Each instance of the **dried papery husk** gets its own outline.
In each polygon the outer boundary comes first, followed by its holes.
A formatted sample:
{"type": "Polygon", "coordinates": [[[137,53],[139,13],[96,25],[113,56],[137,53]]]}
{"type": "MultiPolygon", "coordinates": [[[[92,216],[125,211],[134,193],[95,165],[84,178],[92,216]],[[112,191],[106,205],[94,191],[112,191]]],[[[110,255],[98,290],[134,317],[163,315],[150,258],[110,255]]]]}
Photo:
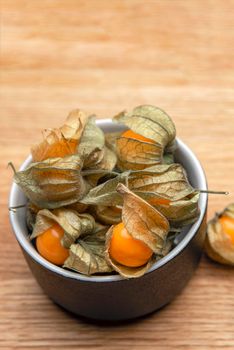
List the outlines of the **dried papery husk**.
{"type": "Polygon", "coordinates": [[[161,253],[154,256],[154,262],[155,262],[161,259],[165,256],[171,251],[173,246],[173,242],[169,237],[170,232],[169,232],[167,237],[162,248],[162,249],[161,253]]]}
{"type": "Polygon", "coordinates": [[[230,203],[232,204],[229,204],[221,214],[221,215],[225,215],[233,219],[234,219],[234,203],[230,203]]]}
{"type": "MultiPolygon", "coordinates": [[[[122,205],[123,201],[123,199],[121,195],[116,191],[116,188],[119,183],[122,183],[127,185],[129,182],[129,177],[132,172],[128,171],[121,173],[99,185],[91,189],[87,194],[81,201],[83,203],[92,205],[111,206],[122,205]]],[[[139,173],[139,178],[140,176],[140,171],[139,173]]]]}
{"type": "Polygon", "coordinates": [[[127,187],[122,184],[118,184],[117,190],[123,197],[122,219],[124,226],[128,232],[133,238],[141,241],[149,247],[154,253],[154,254],[145,265],[138,267],[130,267],[124,266],[113,260],[109,253],[110,244],[113,233],[113,226],[108,230],[106,242],[106,257],[111,266],[124,277],[129,278],[142,276],[149,268],[153,263],[157,257],[162,256],[165,243],[170,228],[169,223],[164,216],[145,201],[130,191],[127,187]]]}
{"type": "Polygon", "coordinates": [[[175,164],[165,165],[159,165],[142,170],[125,172],[106,182],[90,190],[90,191],[82,200],[84,203],[101,206],[109,206],[122,205],[122,199],[116,190],[118,183],[128,184],[128,187],[136,194],[148,202],[165,215],[168,220],[175,226],[186,225],[195,221],[199,215],[199,210],[198,206],[199,194],[189,183],[187,177],[186,172],[180,164],[175,164]]]}
{"type": "Polygon", "coordinates": [[[99,221],[104,224],[110,225],[117,224],[121,221],[122,208],[117,206],[95,206],[94,209],[94,214],[98,221],[99,221]]]}
{"type": "Polygon", "coordinates": [[[177,226],[181,225],[183,226],[195,222],[198,217],[200,212],[198,207],[199,193],[190,185],[185,171],[181,165],[174,163],[176,164],[161,165],[149,168],[139,172],[131,172],[128,179],[129,185],[132,191],[147,201],[163,214],[169,220],[171,224],[177,226]]]}
{"type": "Polygon", "coordinates": [[[111,179],[95,187],[88,192],[84,198],[82,198],[81,202],[85,204],[96,205],[111,206],[122,205],[123,201],[122,197],[116,190],[117,184],[122,183],[127,184],[129,172],[125,172],[120,174],[114,178],[111,179]]]}
{"type": "MultiPolygon", "coordinates": [[[[78,237],[81,239],[85,240],[87,235],[92,235],[96,237],[96,238],[107,231],[108,227],[96,221],[95,220],[90,214],[86,213],[82,214],[79,214],[79,215],[81,222],[81,231],[79,236],[78,237]]],[[[62,244],[63,244],[65,248],[70,248],[71,244],[75,243],[76,239],[77,241],[77,235],[72,235],[68,232],[65,232],[64,236],[62,240],[62,244]]]]}
{"type": "Polygon", "coordinates": [[[114,270],[107,261],[105,257],[105,250],[106,230],[102,230],[94,234],[85,236],[83,239],[78,239],[78,242],[76,244],[72,244],[69,250],[69,256],[64,263],[63,267],[80,273],[85,275],[100,274],[110,273],[114,270]]]}
{"type": "Polygon", "coordinates": [[[172,248],[173,244],[172,240],[168,239],[168,236],[164,243],[163,248],[162,246],[161,256],[159,255],[157,256],[157,260],[161,260],[159,259],[165,256],[169,253],[172,248]]]}
{"type": "Polygon", "coordinates": [[[230,236],[224,231],[220,221],[220,218],[224,216],[229,218],[234,219],[234,202],[224,209],[224,211],[218,214],[208,223],[207,228],[207,233],[205,245],[205,249],[208,256],[213,260],[220,263],[227,265],[234,266],[234,245],[232,241],[230,236]]]}
{"type": "Polygon", "coordinates": [[[104,148],[104,155],[100,163],[98,163],[96,167],[97,169],[106,170],[111,172],[115,167],[117,162],[117,157],[115,153],[109,148],[106,145],[104,148]]]}
{"type": "Polygon", "coordinates": [[[199,192],[194,192],[193,194],[181,199],[175,201],[171,201],[167,204],[162,203],[156,198],[154,193],[149,192],[144,195],[142,192],[142,198],[143,198],[152,205],[164,215],[169,221],[172,226],[176,227],[185,226],[194,223],[198,218],[200,214],[200,210],[198,205],[199,197],[200,196],[199,192]]]}
{"type": "Polygon", "coordinates": [[[106,146],[104,146],[104,154],[102,160],[94,167],[89,169],[88,174],[90,174],[85,176],[86,181],[93,187],[96,186],[100,178],[101,178],[105,175],[112,172],[112,171],[115,167],[117,162],[117,157],[115,153],[109,148],[106,146]]]}
{"type": "Polygon", "coordinates": [[[135,107],[132,112],[128,113],[125,111],[120,113],[113,118],[113,120],[126,126],[135,133],[144,137],[149,140],[144,140],[128,137],[122,133],[121,137],[116,139],[116,151],[118,158],[118,168],[122,170],[133,169],[131,170],[140,169],[144,169],[152,165],[163,163],[163,157],[164,151],[167,147],[169,152],[175,148],[175,138],[176,132],[174,123],[168,115],[162,110],[154,106],[148,105],[135,107]]]}
{"type": "Polygon", "coordinates": [[[30,202],[27,203],[26,212],[26,221],[28,229],[31,231],[33,230],[36,220],[37,213],[39,212],[40,208],[39,208],[32,203],[30,202]]]}
{"type": "Polygon", "coordinates": [[[32,234],[30,238],[31,240],[42,234],[48,229],[56,223],[60,225],[64,231],[64,235],[62,239],[62,243],[65,248],[69,248],[79,237],[83,235],[83,236],[104,228],[104,226],[99,224],[95,222],[94,218],[89,214],[80,214],[73,210],[65,208],[60,208],[49,211],[51,210],[45,209],[41,210],[37,213],[36,220],[32,234]]]}
{"type": "Polygon", "coordinates": [[[128,113],[124,111],[119,114],[113,118],[113,120],[125,125],[133,131],[160,144],[164,148],[168,145],[173,143],[176,135],[176,131],[175,126],[172,120],[164,111],[157,107],[149,105],[142,105],[134,108],[132,112],[128,113]]]}
{"type": "Polygon", "coordinates": [[[105,133],[105,142],[106,146],[110,149],[115,153],[116,153],[116,142],[117,138],[121,137],[121,134],[124,132],[122,131],[120,132],[115,132],[105,133]]]}
{"type": "Polygon", "coordinates": [[[16,172],[14,175],[14,181],[19,185],[26,196],[32,203],[41,208],[52,209],[75,203],[87,193],[90,187],[85,181],[80,174],[82,163],[79,155],[73,155],[62,158],[54,158],[48,159],[42,162],[32,163],[23,171],[16,172]]]}
{"type": "Polygon", "coordinates": [[[63,157],[77,153],[76,152],[77,146],[82,133],[89,117],[81,110],[77,109],[70,112],[64,124],[61,128],[57,128],[46,130],[44,134],[44,140],[36,145],[32,146],[31,151],[33,162],[40,162],[46,159],[51,158],[63,157]]]}
{"type": "Polygon", "coordinates": [[[31,153],[34,161],[42,161],[49,158],[62,157],[78,153],[83,161],[83,167],[86,168],[91,167],[98,163],[102,160],[104,153],[104,149],[105,139],[104,134],[100,128],[95,124],[95,116],[87,116],[82,110],[73,110],[68,116],[64,124],[61,128],[48,130],[47,134],[42,142],[32,147],[31,153]]]}
{"type": "Polygon", "coordinates": [[[130,172],[129,177],[129,188],[133,191],[139,195],[142,195],[138,192],[142,192],[146,193],[149,192],[167,199],[171,201],[176,201],[194,193],[195,191],[193,187],[189,184],[187,176],[185,171],[183,167],[179,164],[174,163],[169,165],[165,164],[151,167],[141,171],[134,171],[130,172]]]}
{"type": "Polygon", "coordinates": [[[167,164],[169,165],[175,163],[175,161],[173,153],[164,153],[163,158],[162,164],[163,162],[163,164],[167,164]]]}
{"type": "Polygon", "coordinates": [[[144,169],[148,167],[156,164],[160,164],[162,161],[163,148],[160,144],[147,142],[122,136],[122,137],[117,138],[116,143],[116,151],[118,159],[118,163],[117,165],[120,170],[137,169],[144,169]]]}
{"type": "Polygon", "coordinates": [[[129,190],[126,186],[122,184],[118,184],[117,190],[123,197],[122,220],[127,231],[133,238],[138,239],[144,242],[154,253],[159,254],[161,251],[166,238],[170,228],[169,222],[164,216],[145,201],[141,198],[129,190]]]}
{"type": "Polygon", "coordinates": [[[67,209],[71,209],[77,211],[79,213],[84,213],[88,211],[88,205],[78,202],[75,203],[67,206],[66,207],[67,209]]]}
{"type": "Polygon", "coordinates": [[[95,116],[90,116],[83,130],[79,143],[77,150],[80,156],[83,161],[83,168],[86,169],[92,167],[101,162],[104,156],[105,137],[103,131],[96,125],[95,120],[95,116]]]}

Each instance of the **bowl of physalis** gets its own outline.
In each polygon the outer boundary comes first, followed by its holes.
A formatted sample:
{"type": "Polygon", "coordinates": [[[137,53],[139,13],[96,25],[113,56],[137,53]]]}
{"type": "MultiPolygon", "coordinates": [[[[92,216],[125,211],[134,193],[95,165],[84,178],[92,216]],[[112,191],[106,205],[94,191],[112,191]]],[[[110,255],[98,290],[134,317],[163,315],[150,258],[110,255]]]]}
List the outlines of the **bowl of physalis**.
{"type": "Polygon", "coordinates": [[[17,172],[11,163],[14,174],[14,181],[10,194],[9,213],[13,231],[21,247],[26,260],[37,281],[47,295],[56,303],[75,314],[99,320],[121,320],[134,318],[151,313],[169,303],[185,286],[195,271],[202,253],[206,230],[207,186],[204,172],[199,162],[191,150],[177,137],[174,122],[162,109],[149,105],[135,107],[131,112],[122,111],[111,119],[96,120],[94,115],[90,116],[80,110],[75,110],[70,113],[62,126],[45,132],[43,140],[31,147],[31,154],[17,172]]]}

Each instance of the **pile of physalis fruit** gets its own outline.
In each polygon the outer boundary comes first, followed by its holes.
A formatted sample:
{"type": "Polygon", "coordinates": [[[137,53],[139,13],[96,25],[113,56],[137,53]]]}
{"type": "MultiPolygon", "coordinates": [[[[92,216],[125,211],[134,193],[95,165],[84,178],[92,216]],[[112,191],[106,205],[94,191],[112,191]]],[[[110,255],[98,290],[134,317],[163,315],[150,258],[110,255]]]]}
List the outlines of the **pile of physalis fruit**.
{"type": "Polygon", "coordinates": [[[30,233],[30,239],[34,242],[39,254],[52,263],[85,275],[118,273],[127,278],[142,276],[156,261],[164,256],[172,249],[174,240],[183,226],[194,222],[198,218],[199,212],[198,204],[199,192],[190,185],[182,165],[174,162],[173,151],[176,146],[175,138],[176,132],[174,124],[169,116],[157,107],[147,105],[137,107],[130,113],[122,112],[113,118],[113,122],[125,125],[126,131],[105,134],[96,124],[94,116],[89,116],[79,109],[70,112],[62,128],[46,130],[42,141],[31,148],[32,162],[27,168],[14,174],[14,180],[21,188],[28,200],[27,209],[27,223],[30,233]]]}

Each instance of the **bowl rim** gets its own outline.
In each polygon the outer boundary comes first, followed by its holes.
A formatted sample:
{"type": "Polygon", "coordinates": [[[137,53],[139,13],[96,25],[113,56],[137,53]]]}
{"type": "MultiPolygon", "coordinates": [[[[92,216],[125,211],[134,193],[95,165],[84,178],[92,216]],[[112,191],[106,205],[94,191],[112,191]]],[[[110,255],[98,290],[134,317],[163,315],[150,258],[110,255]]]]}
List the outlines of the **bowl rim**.
{"type": "MultiPolygon", "coordinates": [[[[51,263],[42,257],[36,250],[25,233],[21,228],[18,221],[15,216],[15,212],[9,209],[9,216],[12,229],[17,240],[20,245],[27,254],[36,262],[52,272],[60,275],[63,277],[74,279],[87,282],[107,282],[126,281],[129,280],[119,275],[93,276],[86,276],[79,273],[67,270],[64,269],[51,263]]],[[[183,251],[196,234],[203,220],[206,213],[208,198],[208,193],[200,193],[200,215],[198,219],[191,227],[185,236],[178,245],[171,250],[168,254],[153,264],[150,269],[146,273],[146,275],[160,268],[168,263],[183,251]]],[[[197,170],[200,175],[200,180],[203,190],[207,190],[207,182],[205,174],[201,164],[191,149],[183,142],[178,138],[176,138],[178,146],[184,148],[187,154],[188,154],[197,170]]],[[[18,185],[13,183],[10,190],[9,201],[9,208],[19,205],[15,201],[17,192],[21,191],[18,185]]],[[[99,126],[107,126],[113,125],[112,119],[101,119],[96,121],[99,126]]],[[[23,170],[31,161],[31,155],[21,164],[20,170],[23,170]]],[[[138,278],[145,277],[143,276],[138,278]]]]}

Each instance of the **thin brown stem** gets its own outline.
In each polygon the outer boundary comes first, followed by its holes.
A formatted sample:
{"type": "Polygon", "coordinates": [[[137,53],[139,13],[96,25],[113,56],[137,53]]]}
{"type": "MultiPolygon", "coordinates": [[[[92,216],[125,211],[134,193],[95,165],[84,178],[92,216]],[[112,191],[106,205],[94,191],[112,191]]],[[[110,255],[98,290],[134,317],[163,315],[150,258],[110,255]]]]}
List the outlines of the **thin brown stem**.
{"type": "Polygon", "coordinates": [[[229,192],[227,191],[220,191],[206,190],[196,189],[197,191],[201,193],[216,194],[225,195],[229,195],[229,192]]]}
{"type": "Polygon", "coordinates": [[[12,162],[10,162],[8,163],[8,167],[10,167],[13,171],[15,175],[16,171],[16,170],[12,162]]]}

